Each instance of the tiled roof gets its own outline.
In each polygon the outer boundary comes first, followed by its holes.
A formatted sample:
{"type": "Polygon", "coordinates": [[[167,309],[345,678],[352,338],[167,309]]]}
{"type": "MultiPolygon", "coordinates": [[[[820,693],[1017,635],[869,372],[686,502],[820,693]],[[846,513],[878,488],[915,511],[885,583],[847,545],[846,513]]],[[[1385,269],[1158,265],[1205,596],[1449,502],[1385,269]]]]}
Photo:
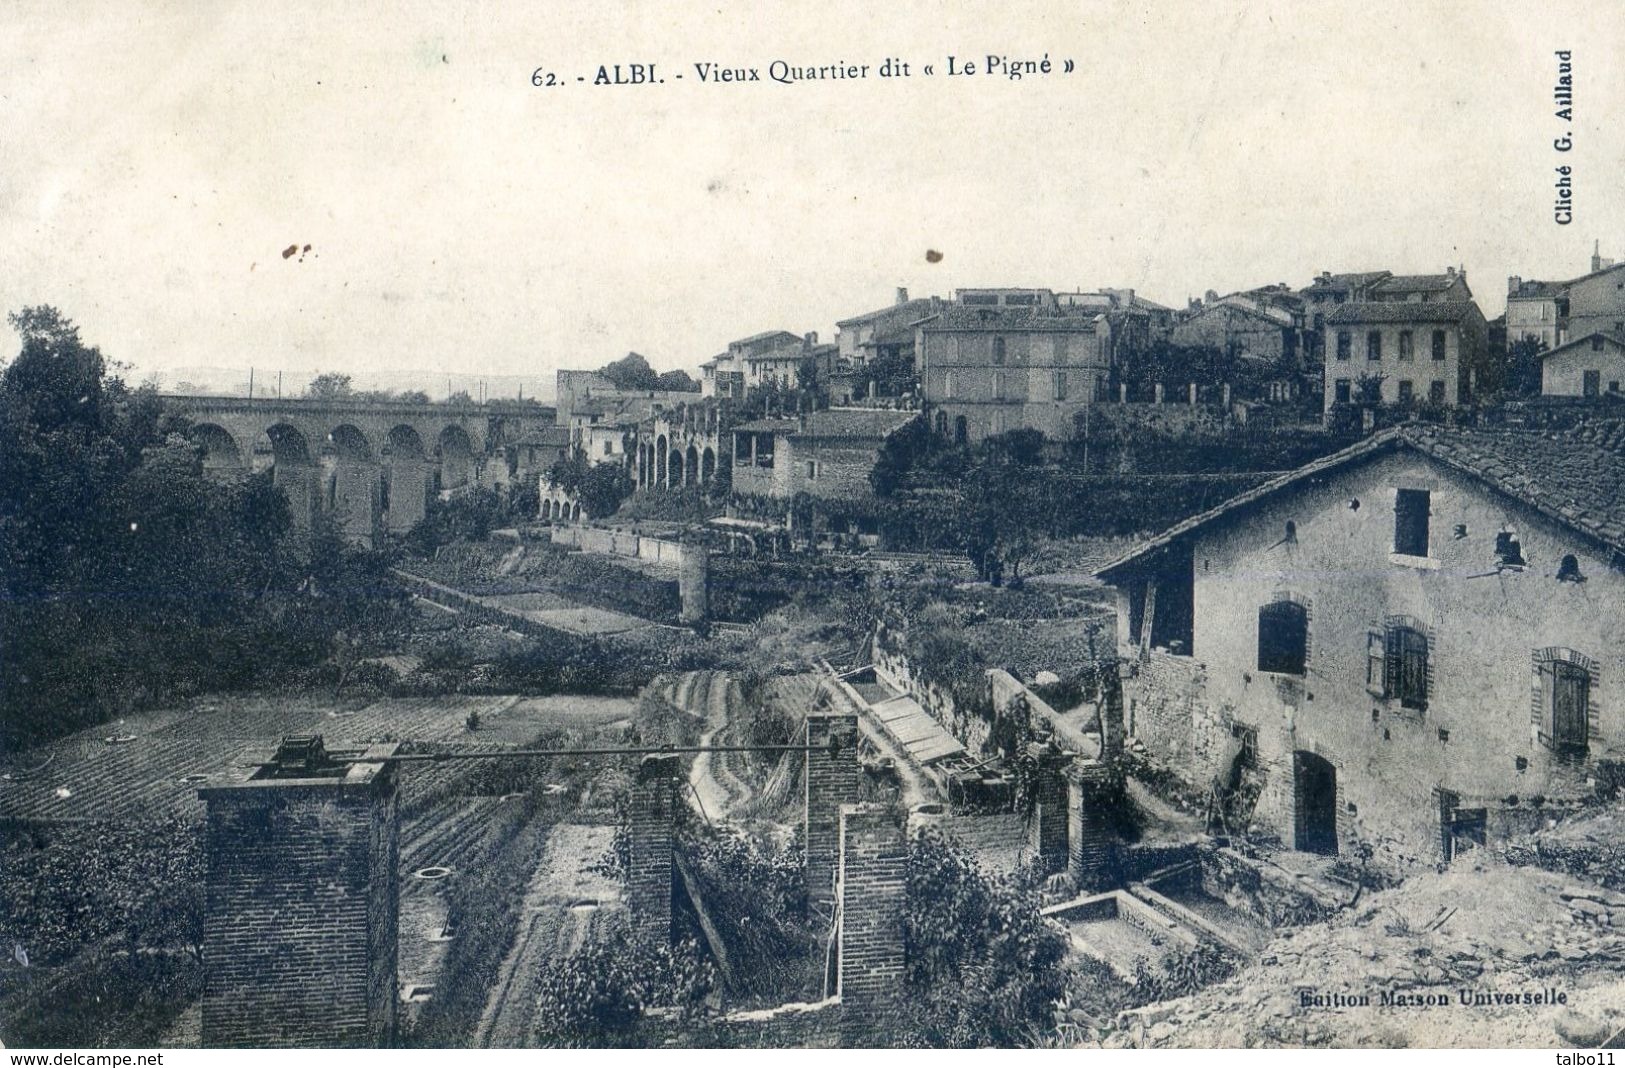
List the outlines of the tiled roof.
{"type": "Polygon", "coordinates": [[[1412,302],[1357,302],[1340,305],[1327,314],[1326,322],[1331,325],[1379,323],[1399,323],[1418,322],[1423,323],[1458,322],[1470,317],[1478,309],[1472,301],[1441,301],[1429,302],[1416,301],[1412,302]]]}
{"type": "Polygon", "coordinates": [[[1216,520],[1260,502],[1313,477],[1400,448],[1410,448],[1468,476],[1616,552],[1625,553],[1625,421],[1606,420],[1557,433],[1522,430],[1455,428],[1415,423],[1381,432],[1346,449],[1270,480],[1199,515],[1182,522],[1094,572],[1103,578],[1216,520]]]}
{"type": "Polygon", "coordinates": [[[923,322],[921,327],[928,332],[980,330],[1006,332],[1061,332],[1092,333],[1095,329],[1093,319],[1055,315],[1037,315],[1030,312],[988,309],[984,310],[953,308],[923,322]]]}
{"type": "Polygon", "coordinates": [[[784,330],[769,330],[731,342],[732,345],[746,345],[782,336],[799,339],[796,335],[784,330]]]}
{"type": "Polygon", "coordinates": [[[938,303],[938,298],[916,298],[873,311],[837,321],[837,328],[853,326],[897,315],[905,315],[913,319],[928,311],[934,304],[938,303]]]}
{"type": "Polygon", "coordinates": [[[571,435],[569,428],[560,426],[549,426],[532,430],[524,434],[515,441],[515,445],[534,446],[564,446],[568,445],[571,435]]]}
{"type": "Polygon", "coordinates": [[[807,415],[805,428],[796,430],[791,436],[833,438],[884,438],[918,417],[918,412],[870,408],[832,408],[807,415]]]}
{"type": "Polygon", "coordinates": [[[762,419],[735,425],[731,428],[733,432],[763,433],[787,433],[798,429],[799,423],[793,419],[762,419]]]}
{"type": "Polygon", "coordinates": [[[1374,290],[1382,293],[1405,292],[1428,292],[1448,290],[1457,281],[1458,275],[1447,273],[1446,274],[1393,276],[1387,277],[1375,285],[1374,290]]]}
{"type": "Polygon", "coordinates": [[[1566,292],[1569,283],[1533,280],[1521,280],[1516,292],[1509,292],[1508,299],[1526,299],[1531,298],[1542,299],[1561,296],[1566,292]]]}
{"type": "Polygon", "coordinates": [[[1617,346],[1625,347],[1625,336],[1617,333],[1598,331],[1575,339],[1539,354],[1540,358],[1544,359],[1556,354],[1563,353],[1589,343],[1593,337],[1601,337],[1617,346]]]}

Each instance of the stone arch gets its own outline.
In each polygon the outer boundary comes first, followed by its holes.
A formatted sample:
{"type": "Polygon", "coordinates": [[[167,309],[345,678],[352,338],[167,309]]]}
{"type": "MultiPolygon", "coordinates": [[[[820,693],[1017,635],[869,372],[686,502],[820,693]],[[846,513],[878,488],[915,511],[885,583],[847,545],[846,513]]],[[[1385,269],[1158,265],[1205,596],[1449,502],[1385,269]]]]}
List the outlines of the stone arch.
{"type": "Polygon", "coordinates": [[[662,434],[657,436],[655,443],[656,471],[656,485],[669,485],[669,473],[667,451],[667,437],[662,434]]]}
{"type": "Polygon", "coordinates": [[[955,444],[963,445],[968,443],[968,421],[966,415],[958,415],[954,421],[954,440],[955,444]]]}
{"type": "Polygon", "coordinates": [[[684,483],[684,456],[681,451],[674,449],[669,453],[668,466],[668,485],[672,487],[681,487],[684,483]]]}
{"type": "Polygon", "coordinates": [[[571,507],[571,519],[577,522],[579,522],[581,518],[581,505],[578,502],[571,507]]]}
{"type": "Polygon", "coordinates": [[[385,440],[387,462],[383,472],[385,493],[384,510],[388,529],[395,533],[405,533],[425,517],[429,482],[425,466],[426,448],[416,429],[406,424],[398,424],[389,430],[385,440]]]}
{"type": "Polygon", "coordinates": [[[935,416],[935,425],[937,436],[946,440],[949,431],[948,426],[948,417],[946,412],[939,410],[935,416]]]}
{"type": "Polygon", "coordinates": [[[282,491],[287,499],[295,530],[308,533],[319,505],[320,495],[315,456],[304,433],[290,423],[280,422],[267,426],[261,435],[264,453],[269,457],[273,484],[282,491]]]}
{"type": "Polygon", "coordinates": [[[382,511],[381,471],[373,444],[364,431],[349,422],[334,427],[326,436],[331,453],[331,468],[326,472],[327,508],[337,515],[347,538],[368,545],[372,545],[382,511]]]}
{"type": "Polygon", "coordinates": [[[696,483],[700,482],[699,471],[700,460],[698,448],[691,443],[686,451],[685,468],[689,480],[696,483]]]}
{"type": "Polygon", "coordinates": [[[192,439],[203,451],[202,462],[205,474],[211,478],[226,479],[237,477],[247,472],[248,466],[244,451],[232,434],[223,427],[214,423],[198,423],[192,427],[192,439]]]}
{"type": "Polygon", "coordinates": [[[472,442],[466,430],[458,424],[449,424],[442,429],[438,437],[436,448],[439,461],[439,486],[442,491],[459,489],[469,485],[474,480],[474,452],[472,442]]]}
{"type": "Polygon", "coordinates": [[[701,458],[700,481],[705,484],[709,484],[715,477],[716,465],[716,454],[712,448],[708,447],[704,451],[701,458]]]}

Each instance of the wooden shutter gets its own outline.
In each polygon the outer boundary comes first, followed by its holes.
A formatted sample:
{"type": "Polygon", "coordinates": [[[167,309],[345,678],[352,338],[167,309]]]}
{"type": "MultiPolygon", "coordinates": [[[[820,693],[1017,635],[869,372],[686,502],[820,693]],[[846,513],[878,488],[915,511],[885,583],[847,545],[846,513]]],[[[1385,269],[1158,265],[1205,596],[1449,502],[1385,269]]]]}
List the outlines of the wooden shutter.
{"type": "Polygon", "coordinates": [[[1367,687],[1369,691],[1380,696],[1387,696],[1386,649],[1386,639],[1383,631],[1374,629],[1368,632],[1367,677],[1367,687]]]}

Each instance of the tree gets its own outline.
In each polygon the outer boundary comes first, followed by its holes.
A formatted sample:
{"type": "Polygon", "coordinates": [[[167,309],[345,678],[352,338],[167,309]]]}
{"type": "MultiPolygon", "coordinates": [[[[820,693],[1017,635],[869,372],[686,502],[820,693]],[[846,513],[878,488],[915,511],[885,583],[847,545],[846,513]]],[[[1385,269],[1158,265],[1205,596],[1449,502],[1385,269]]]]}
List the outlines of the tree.
{"type": "Polygon", "coordinates": [[[626,356],[603,366],[597,373],[608,380],[618,389],[631,391],[652,390],[658,388],[658,377],[646,359],[636,352],[629,352],[626,356]]]}
{"type": "Polygon", "coordinates": [[[889,497],[900,488],[916,466],[933,451],[935,444],[924,418],[916,418],[898,429],[884,439],[878,451],[876,462],[869,474],[871,488],[877,497],[889,497]]]}
{"type": "Polygon", "coordinates": [[[1542,386],[1542,355],[1549,348],[1544,340],[1537,337],[1527,337],[1511,343],[1508,347],[1508,360],[1507,389],[1512,395],[1520,397],[1539,396],[1542,386]]]}
{"type": "Polygon", "coordinates": [[[631,477],[620,464],[606,463],[591,466],[581,479],[576,493],[583,509],[589,518],[599,519],[614,514],[634,489],[631,477]]]}
{"type": "Polygon", "coordinates": [[[655,388],[663,391],[686,392],[700,392],[701,384],[681,369],[660,373],[656,380],[655,388]]]}
{"type": "Polygon", "coordinates": [[[351,375],[334,372],[327,372],[314,377],[306,388],[306,396],[311,399],[329,401],[353,397],[352,379],[351,375]]]}

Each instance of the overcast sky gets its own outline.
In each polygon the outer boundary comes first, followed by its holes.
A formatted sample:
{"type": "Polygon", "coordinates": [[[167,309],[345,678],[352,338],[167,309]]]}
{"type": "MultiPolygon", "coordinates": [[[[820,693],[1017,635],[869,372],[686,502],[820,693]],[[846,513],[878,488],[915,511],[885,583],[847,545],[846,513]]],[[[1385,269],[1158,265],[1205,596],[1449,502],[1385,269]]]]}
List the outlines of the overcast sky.
{"type": "Polygon", "coordinates": [[[1428,272],[1462,264],[1488,317],[1503,311],[1506,276],[1569,277],[1587,269],[1593,241],[1625,258],[1625,132],[1606,121],[1625,113],[1619,5],[1570,2],[1559,19],[1524,3],[1295,4],[991,4],[946,18],[935,4],[810,4],[770,19],[742,6],[579,3],[480,6],[323,4],[82,3],[7,4],[0,16],[0,305],[57,304],[106,352],[144,372],[198,365],[539,375],[604,362],[635,348],[658,368],[693,367],[735,338],[774,328],[832,336],[836,319],[889,303],[898,285],[918,296],[970,285],[1129,286],[1165,303],[1279,281],[1302,286],[1320,269],[1428,272]],[[870,63],[870,79],[810,84],[702,85],[692,64],[767,67],[775,58],[799,65],[870,63]],[[1076,72],[1020,80],[944,75],[945,57],[981,60],[988,52],[1077,63],[1076,72]],[[1575,151],[1559,157],[1552,93],[1556,48],[1575,51],[1575,151]],[[654,62],[666,85],[596,88],[573,80],[612,63],[654,62]],[[1552,223],[1553,166],[1575,165],[1575,224],[1552,223]],[[874,69],[888,54],[910,62],[915,76],[882,81],[874,69]],[[562,87],[532,88],[538,66],[561,75],[562,87]]]}

